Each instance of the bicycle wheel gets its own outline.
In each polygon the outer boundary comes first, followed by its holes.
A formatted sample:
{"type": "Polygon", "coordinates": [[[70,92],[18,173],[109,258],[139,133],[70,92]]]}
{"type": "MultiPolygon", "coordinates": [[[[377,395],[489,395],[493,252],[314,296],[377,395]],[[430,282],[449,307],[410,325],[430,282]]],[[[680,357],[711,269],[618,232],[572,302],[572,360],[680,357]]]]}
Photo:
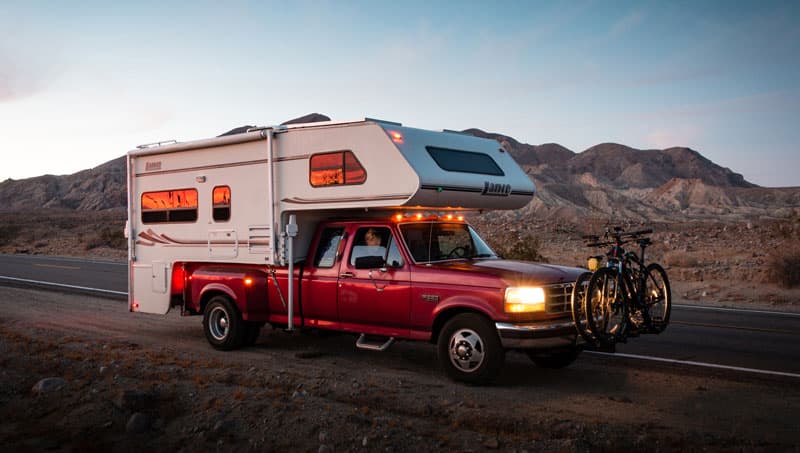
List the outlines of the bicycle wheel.
{"type": "Polygon", "coordinates": [[[668,324],[671,311],[671,291],[667,275],[664,269],[658,263],[650,263],[646,269],[646,282],[644,298],[645,314],[645,319],[648,329],[652,333],[660,333],[665,330],[668,324]]]}
{"type": "Polygon", "coordinates": [[[649,327],[649,323],[647,317],[647,308],[644,303],[637,303],[638,300],[636,292],[638,287],[637,283],[641,277],[642,273],[647,271],[643,268],[626,268],[624,272],[624,289],[627,299],[630,303],[627,308],[627,318],[629,325],[626,334],[629,336],[635,336],[639,333],[648,331],[649,327]]]}
{"type": "Polygon", "coordinates": [[[621,288],[617,270],[613,268],[602,268],[595,272],[590,280],[586,295],[586,312],[587,324],[593,336],[602,344],[612,344],[624,338],[627,322],[627,305],[624,294],[624,288],[621,288]]]}
{"type": "Polygon", "coordinates": [[[587,323],[585,304],[585,296],[587,287],[592,276],[592,272],[585,272],[578,277],[573,288],[571,299],[572,316],[577,330],[582,337],[588,342],[592,344],[596,344],[597,340],[592,334],[587,323]]]}

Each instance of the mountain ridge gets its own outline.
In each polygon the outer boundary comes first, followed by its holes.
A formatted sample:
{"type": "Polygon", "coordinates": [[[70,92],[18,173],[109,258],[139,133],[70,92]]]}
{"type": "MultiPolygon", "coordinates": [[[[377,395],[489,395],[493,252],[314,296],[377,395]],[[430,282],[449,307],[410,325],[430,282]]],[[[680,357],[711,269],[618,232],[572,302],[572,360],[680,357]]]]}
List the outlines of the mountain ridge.
{"type": "MultiPolygon", "coordinates": [[[[515,159],[537,185],[537,197],[517,215],[552,216],[576,220],[582,217],[622,217],[640,220],[667,220],[675,216],[694,218],[726,215],[743,216],[785,216],[800,215],[800,188],[764,188],[749,182],[740,174],[716,164],[697,151],[687,147],[641,150],[615,143],[601,143],[578,153],[556,143],[534,145],[523,143],[507,135],[470,128],[461,132],[497,140],[515,159]]],[[[93,168],[62,176],[46,175],[20,180],[6,180],[0,184],[0,211],[10,212],[37,207],[89,211],[124,208],[126,204],[126,178],[125,155],[93,168]]],[[[281,123],[288,124],[331,120],[325,114],[313,113],[281,123]]],[[[244,132],[253,126],[246,125],[231,129],[220,136],[244,132]]]]}

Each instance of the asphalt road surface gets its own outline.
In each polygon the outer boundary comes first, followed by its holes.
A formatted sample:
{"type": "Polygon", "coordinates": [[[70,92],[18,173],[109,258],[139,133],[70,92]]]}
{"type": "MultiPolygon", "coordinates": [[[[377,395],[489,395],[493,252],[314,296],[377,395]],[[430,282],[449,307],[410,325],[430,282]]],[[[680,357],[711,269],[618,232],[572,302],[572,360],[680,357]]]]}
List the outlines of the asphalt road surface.
{"type": "MultiPolygon", "coordinates": [[[[699,366],[742,369],[755,373],[781,373],[800,378],[800,314],[678,305],[673,307],[670,325],[662,335],[647,335],[632,339],[618,346],[616,356],[632,360],[674,361],[699,366]]],[[[125,262],[75,259],[69,258],[0,254],[0,284],[44,286],[53,283],[52,289],[87,291],[123,299],[127,290],[127,266],[125,262]]]]}

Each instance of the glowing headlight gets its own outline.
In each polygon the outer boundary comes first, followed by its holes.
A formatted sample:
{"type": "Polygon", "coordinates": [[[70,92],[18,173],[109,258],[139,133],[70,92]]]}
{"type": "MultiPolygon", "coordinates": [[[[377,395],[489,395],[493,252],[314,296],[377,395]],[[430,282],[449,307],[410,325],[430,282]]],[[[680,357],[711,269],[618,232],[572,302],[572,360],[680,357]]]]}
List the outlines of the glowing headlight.
{"type": "Polygon", "coordinates": [[[545,294],[543,289],[539,287],[510,287],[506,289],[505,298],[505,311],[508,313],[523,313],[545,311],[545,294]]]}

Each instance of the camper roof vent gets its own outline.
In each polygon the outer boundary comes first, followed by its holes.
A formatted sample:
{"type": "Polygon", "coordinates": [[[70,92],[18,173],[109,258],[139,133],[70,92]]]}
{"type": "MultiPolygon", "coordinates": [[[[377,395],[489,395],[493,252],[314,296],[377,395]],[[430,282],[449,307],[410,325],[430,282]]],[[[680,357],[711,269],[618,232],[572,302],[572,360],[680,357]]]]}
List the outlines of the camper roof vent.
{"type": "Polygon", "coordinates": [[[381,123],[396,126],[401,128],[402,124],[398,122],[389,121],[380,119],[365,117],[364,120],[367,121],[372,121],[381,123]]]}
{"type": "Polygon", "coordinates": [[[145,149],[154,148],[167,145],[174,144],[178,143],[177,140],[169,140],[165,141],[162,141],[150,143],[139,145],[138,144],[137,149],[145,149]]]}

